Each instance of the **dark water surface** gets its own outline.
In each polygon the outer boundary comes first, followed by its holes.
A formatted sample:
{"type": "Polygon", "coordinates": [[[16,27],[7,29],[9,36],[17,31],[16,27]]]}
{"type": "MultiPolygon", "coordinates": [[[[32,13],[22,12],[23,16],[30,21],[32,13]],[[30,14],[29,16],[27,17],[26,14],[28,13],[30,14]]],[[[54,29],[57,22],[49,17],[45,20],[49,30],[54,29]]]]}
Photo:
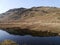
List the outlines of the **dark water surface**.
{"type": "Polygon", "coordinates": [[[60,37],[56,36],[58,37],[35,37],[28,35],[22,36],[9,34],[8,32],[1,30],[0,31],[0,41],[7,40],[12,40],[16,42],[20,45],[25,45],[23,44],[30,45],[60,45],[60,37]]]}

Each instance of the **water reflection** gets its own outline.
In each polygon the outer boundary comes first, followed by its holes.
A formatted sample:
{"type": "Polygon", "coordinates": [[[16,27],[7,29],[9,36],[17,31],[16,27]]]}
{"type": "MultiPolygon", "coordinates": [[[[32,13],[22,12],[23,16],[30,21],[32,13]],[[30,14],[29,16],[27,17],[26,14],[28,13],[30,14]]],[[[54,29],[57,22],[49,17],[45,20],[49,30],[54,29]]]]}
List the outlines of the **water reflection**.
{"type": "Polygon", "coordinates": [[[12,40],[20,44],[21,45],[25,44],[30,45],[60,45],[60,37],[35,37],[28,35],[22,36],[16,35],[12,35],[4,31],[0,30],[0,41],[6,40],[9,39],[7,40],[12,40]]]}

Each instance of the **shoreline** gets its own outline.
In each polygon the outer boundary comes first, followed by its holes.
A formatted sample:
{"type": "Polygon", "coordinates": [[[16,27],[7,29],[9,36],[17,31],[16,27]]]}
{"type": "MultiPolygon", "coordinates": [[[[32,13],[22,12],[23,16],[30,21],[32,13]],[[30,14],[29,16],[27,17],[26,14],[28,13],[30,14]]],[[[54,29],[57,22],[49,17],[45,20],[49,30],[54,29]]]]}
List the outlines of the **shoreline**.
{"type": "Polygon", "coordinates": [[[55,36],[59,36],[59,33],[55,33],[50,31],[45,30],[47,31],[39,31],[26,29],[22,29],[18,27],[12,27],[14,28],[9,28],[1,29],[5,31],[6,31],[11,34],[18,35],[30,35],[35,36],[44,37],[55,36]]]}

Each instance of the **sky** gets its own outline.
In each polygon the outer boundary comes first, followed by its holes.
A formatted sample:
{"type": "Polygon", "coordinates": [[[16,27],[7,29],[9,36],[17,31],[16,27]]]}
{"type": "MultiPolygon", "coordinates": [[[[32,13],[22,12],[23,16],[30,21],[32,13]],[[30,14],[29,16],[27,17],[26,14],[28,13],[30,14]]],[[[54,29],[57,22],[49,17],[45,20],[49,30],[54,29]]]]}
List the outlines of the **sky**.
{"type": "Polygon", "coordinates": [[[28,8],[41,6],[49,6],[56,7],[60,7],[60,0],[0,0],[0,13],[6,12],[7,10],[15,8],[22,8],[20,7],[28,8]]]}

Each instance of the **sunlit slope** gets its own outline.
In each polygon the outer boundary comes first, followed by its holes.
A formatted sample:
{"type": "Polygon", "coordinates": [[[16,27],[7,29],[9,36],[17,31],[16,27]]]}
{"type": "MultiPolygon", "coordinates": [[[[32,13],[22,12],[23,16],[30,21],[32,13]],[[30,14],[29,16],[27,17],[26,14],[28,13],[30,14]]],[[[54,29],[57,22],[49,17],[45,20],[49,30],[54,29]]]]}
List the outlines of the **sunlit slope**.
{"type": "Polygon", "coordinates": [[[16,27],[20,27],[22,29],[27,29],[39,31],[41,30],[44,31],[46,30],[55,32],[59,32],[60,34],[60,8],[52,7],[33,7],[29,9],[24,8],[10,9],[10,10],[2,14],[0,14],[0,28],[7,28],[16,27]]]}

